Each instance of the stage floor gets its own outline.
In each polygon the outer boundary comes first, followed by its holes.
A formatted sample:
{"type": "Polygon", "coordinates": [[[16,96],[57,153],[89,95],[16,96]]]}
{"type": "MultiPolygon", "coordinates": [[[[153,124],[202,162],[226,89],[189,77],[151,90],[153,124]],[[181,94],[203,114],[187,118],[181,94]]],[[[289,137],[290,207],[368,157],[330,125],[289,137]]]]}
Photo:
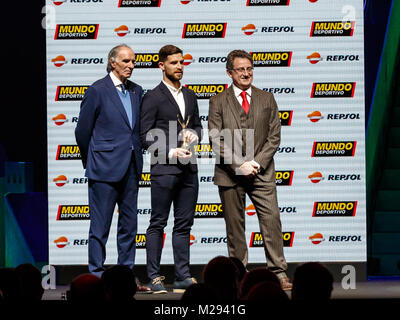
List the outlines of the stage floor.
{"type": "MultiPolygon", "coordinates": [[[[400,279],[394,280],[371,280],[363,282],[356,282],[356,289],[349,289],[347,290],[343,289],[341,283],[335,282],[332,294],[332,299],[400,299],[400,279]]],[[[138,293],[134,296],[136,300],[180,300],[182,294],[172,293],[172,288],[166,284],[166,289],[170,291],[166,294],[148,294],[138,293]]],[[[69,288],[69,286],[57,286],[56,290],[46,290],[43,296],[43,300],[63,300],[66,292],[69,288]]],[[[291,293],[287,292],[290,298],[291,293]]]]}

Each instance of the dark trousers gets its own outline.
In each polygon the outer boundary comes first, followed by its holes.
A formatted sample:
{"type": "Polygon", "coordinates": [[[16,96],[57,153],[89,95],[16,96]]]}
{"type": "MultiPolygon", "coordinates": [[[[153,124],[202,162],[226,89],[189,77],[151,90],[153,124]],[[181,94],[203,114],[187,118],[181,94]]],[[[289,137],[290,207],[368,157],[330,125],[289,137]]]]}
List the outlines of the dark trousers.
{"type": "Polygon", "coordinates": [[[147,269],[148,277],[152,279],[160,276],[160,264],[163,245],[163,239],[164,229],[167,224],[171,203],[174,207],[174,225],[172,235],[172,242],[175,270],[175,280],[179,281],[190,277],[189,262],[190,264],[190,233],[194,218],[194,212],[198,194],[198,179],[197,174],[187,170],[177,175],[151,175],[151,197],[152,211],[150,220],[150,224],[147,230],[146,237],[147,269]]]}
{"type": "Polygon", "coordinates": [[[136,250],[137,217],[137,206],[138,182],[134,158],[132,156],[132,161],[123,179],[118,182],[109,182],[97,181],[89,179],[89,194],[90,222],[88,252],[89,258],[88,262],[89,272],[101,276],[104,270],[104,264],[106,257],[106,247],[115,207],[118,203],[118,227],[117,236],[118,264],[128,266],[133,270],[136,250]]]}
{"type": "Polygon", "coordinates": [[[255,179],[251,182],[246,182],[230,187],[219,187],[219,192],[224,212],[228,244],[228,252],[230,257],[236,257],[242,261],[245,266],[248,264],[248,249],[245,234],[245,195],[248,194],[255,207],[259,223],[260,229],[264,242],[264,249],[268,268],[277,274],[286,273],[287,265],[284,255],[283,248],[282,230],[281,226],[280,213],[277,200],[276,187],[266,186],[264,182],[259,179],[255,179]]]}

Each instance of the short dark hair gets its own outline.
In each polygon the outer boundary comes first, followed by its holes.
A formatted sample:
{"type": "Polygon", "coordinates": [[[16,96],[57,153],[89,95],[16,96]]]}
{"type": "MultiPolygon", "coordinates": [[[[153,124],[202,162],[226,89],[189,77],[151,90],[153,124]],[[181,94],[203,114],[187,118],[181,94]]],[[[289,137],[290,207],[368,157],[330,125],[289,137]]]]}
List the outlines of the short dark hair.
{"type": "Polygon", "coordinates": [[[247,52],[243,50],[233,50],[228,54],[226,64],[226,69],[229,70],[233,70],[233,65],[235,57],[236,58],[245,58],[249,60],[253,67],[253,60],[251,55],[247,52]]]}
{"type": "Polygon", "coordinates": [[[159,62],[164,62],[166,61],[168,56],[180,53],[183,54],[183,51],[179,48],[177,46],[171,45],[164,45],[159,51],[159,62]]]}

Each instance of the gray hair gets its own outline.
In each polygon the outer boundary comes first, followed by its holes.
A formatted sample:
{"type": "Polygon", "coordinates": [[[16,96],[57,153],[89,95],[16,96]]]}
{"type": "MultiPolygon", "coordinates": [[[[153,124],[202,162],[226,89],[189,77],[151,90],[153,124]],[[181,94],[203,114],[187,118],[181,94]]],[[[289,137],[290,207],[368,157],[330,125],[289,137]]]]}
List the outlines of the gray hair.
{"type": "Polygon", "coordinates": [[[120,44],[112,48],[108,54],[107,67],[107,73],[111,72],[113,69],[113,67],[111,65],[111,61],[116,61],[117,56],[121,48],[128,48],[132,50],[128,45],[124,44],[120,44]]]}

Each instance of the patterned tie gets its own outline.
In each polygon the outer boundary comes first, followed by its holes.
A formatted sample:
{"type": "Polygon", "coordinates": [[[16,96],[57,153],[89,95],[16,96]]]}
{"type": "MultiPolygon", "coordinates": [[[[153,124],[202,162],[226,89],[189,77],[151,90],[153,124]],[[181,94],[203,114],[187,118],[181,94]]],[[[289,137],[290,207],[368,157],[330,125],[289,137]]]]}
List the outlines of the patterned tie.
{"type": "Polygon", "coordinates": [[[126,91],[125,85],[122,83],[120,85],[122,93],[125,95],[126,91]]]}
{"type": "Polygon", "coordinates": [[[249,104],[247,98],[247,93],[244,91],[243,90],[240,94],[243,100],[242,103],[242,107],[246,113],[247,115],[249,111],[249,104]]]}

